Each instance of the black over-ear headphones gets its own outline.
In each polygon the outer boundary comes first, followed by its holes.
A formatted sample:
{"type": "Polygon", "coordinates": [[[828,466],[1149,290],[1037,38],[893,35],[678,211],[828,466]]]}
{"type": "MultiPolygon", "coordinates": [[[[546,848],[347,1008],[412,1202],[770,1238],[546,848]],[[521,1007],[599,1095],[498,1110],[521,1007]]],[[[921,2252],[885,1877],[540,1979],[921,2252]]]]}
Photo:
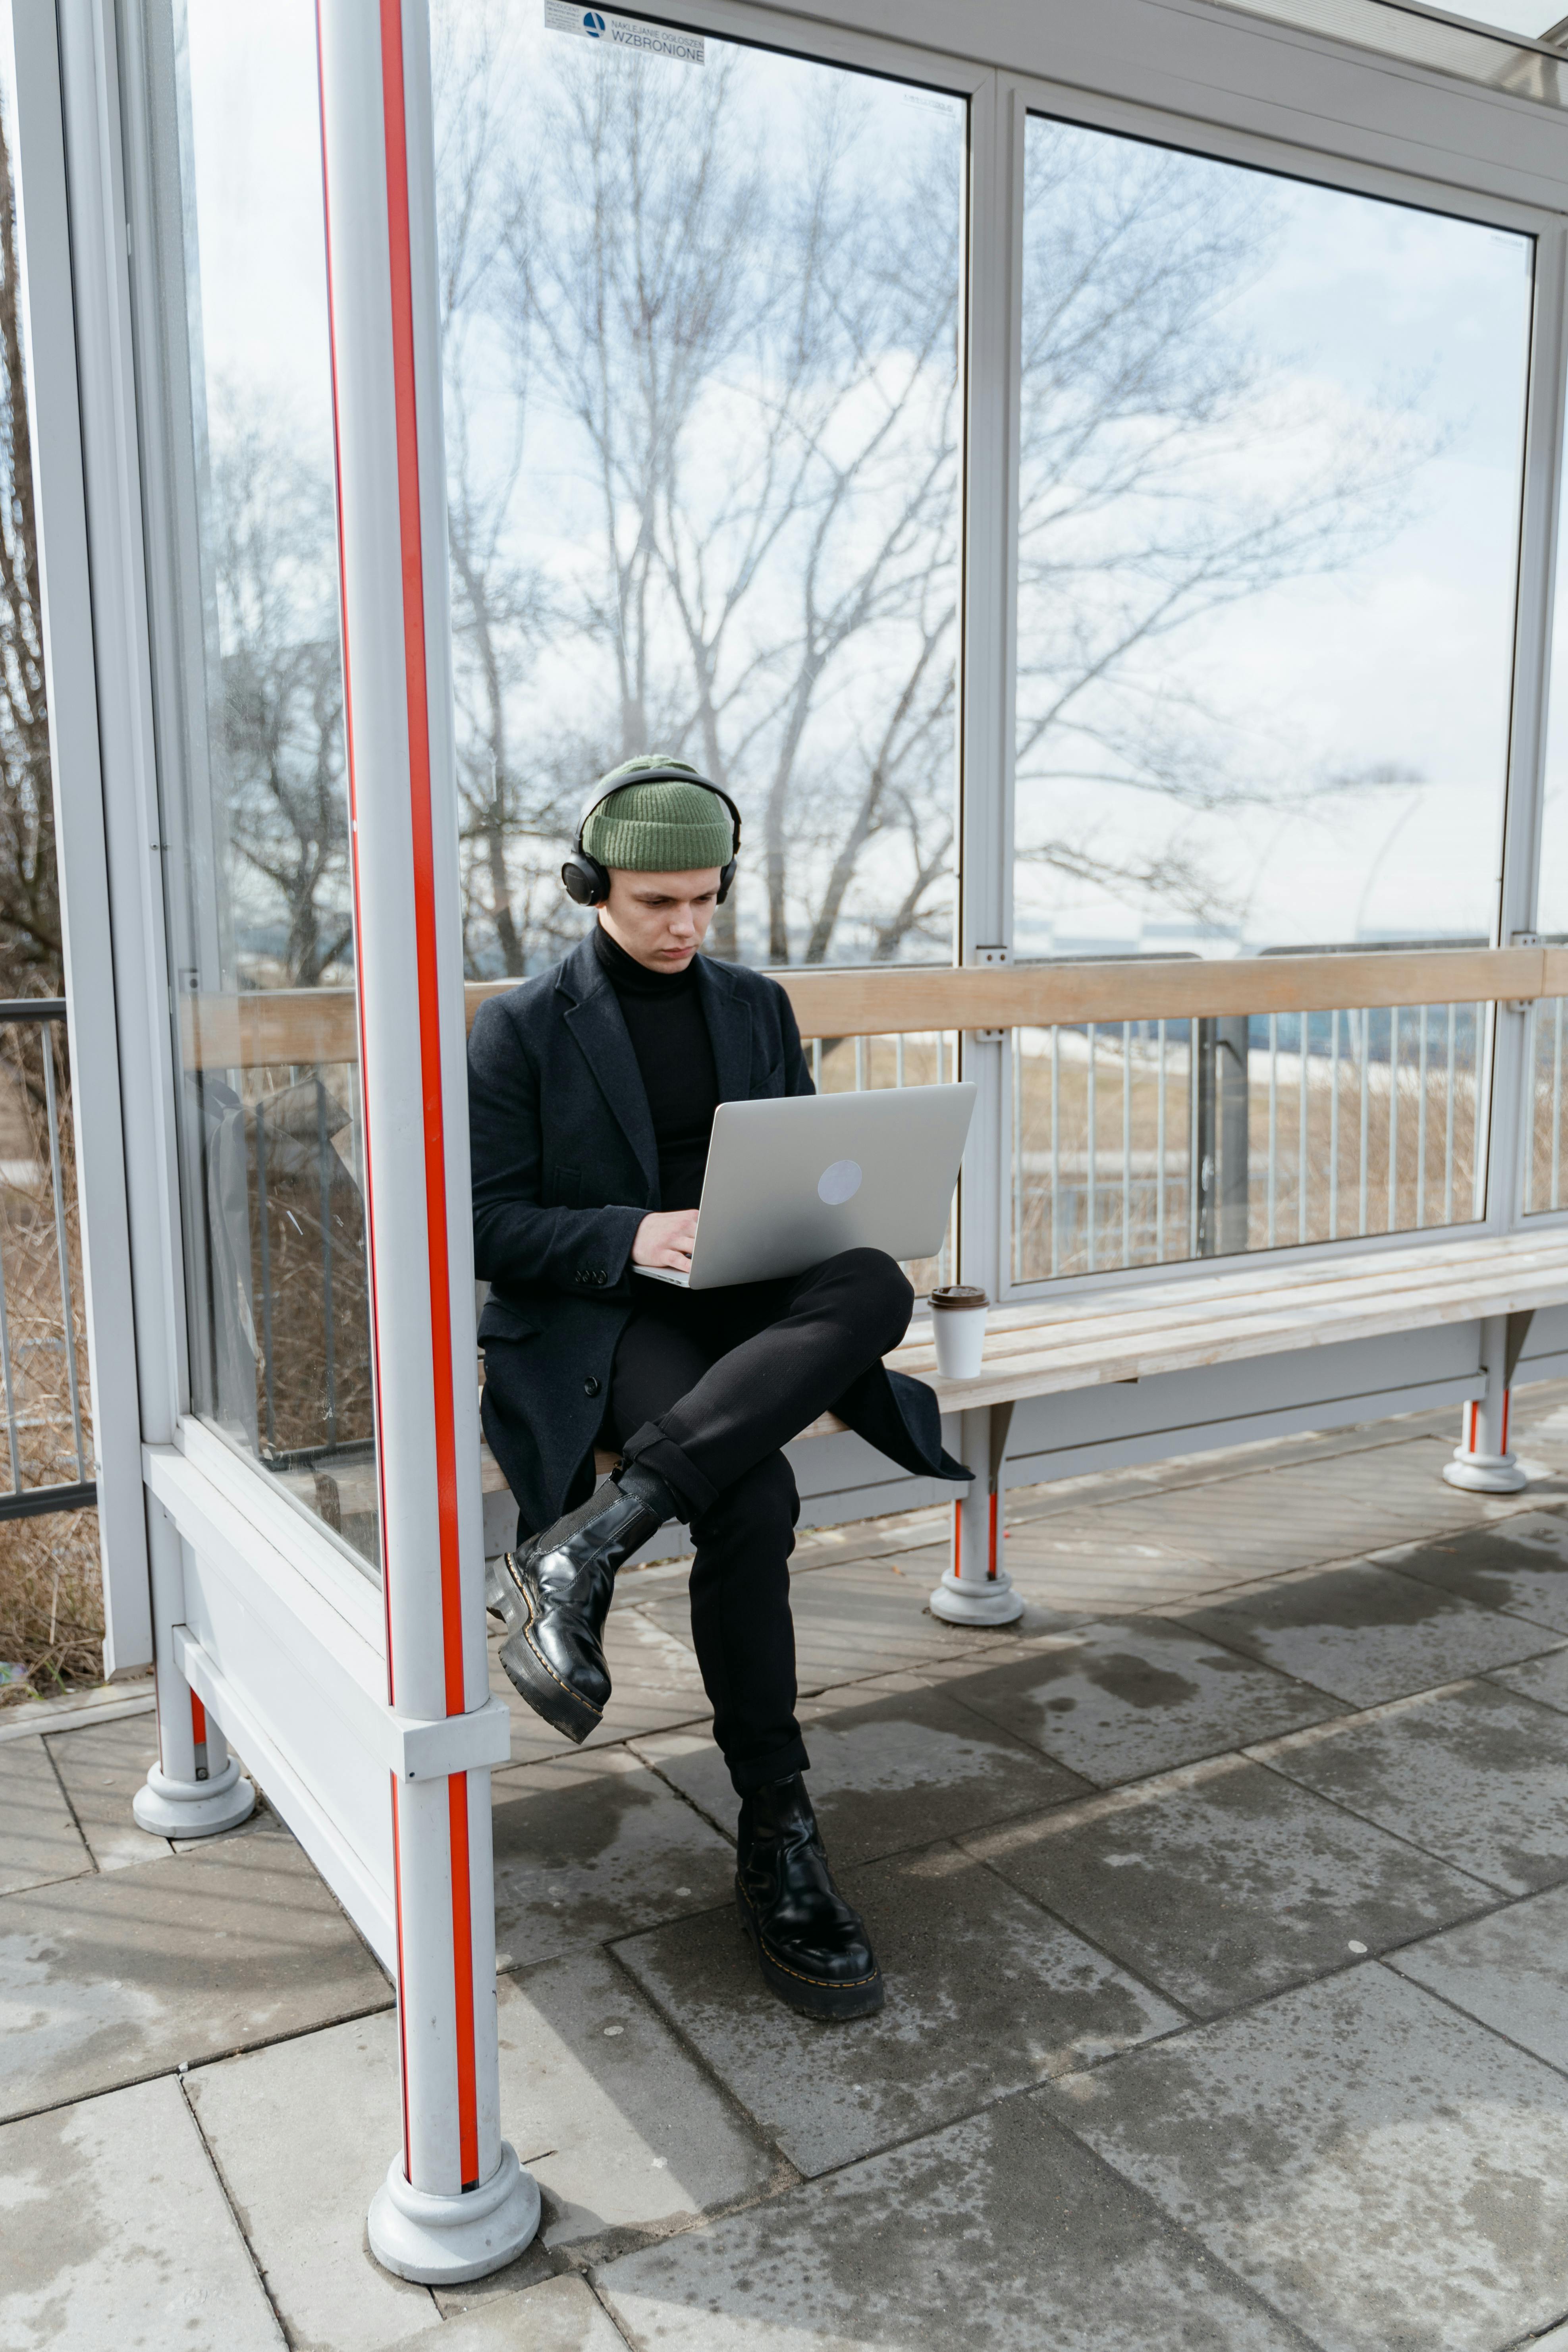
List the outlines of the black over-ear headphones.
{"type": "Polygon", "coordinates": [[[737,805],[724,790],[684,766],[673,765],[639,770],[615,777],[605,789],[597,791],[583,811],[573,848],[560,873],[568,896],[578,905],[604,904],[610,893],[609,870],[584,849],[584,835],[588,821],[598,807],[623,789],[646,782],[677,781],[699,786],[721,801],[731,815],[732,829],[731,856],[720,870],[717,903],[725,901],[733,881],[741,842],[742,818],[737,805]]]}

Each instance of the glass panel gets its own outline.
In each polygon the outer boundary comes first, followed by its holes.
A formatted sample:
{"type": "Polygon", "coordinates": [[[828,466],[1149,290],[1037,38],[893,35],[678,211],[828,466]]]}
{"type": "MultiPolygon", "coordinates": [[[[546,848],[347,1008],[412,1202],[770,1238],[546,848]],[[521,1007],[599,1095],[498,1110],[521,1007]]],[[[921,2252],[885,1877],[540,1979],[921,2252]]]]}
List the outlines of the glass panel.
{"type": "Polygon", "coordinates": [[[1014,1280],[1020,1282],[1459,1223],[1482,1213],[1478,1135],[1484,1132],[1489,1006],[1459,1004],[1213,1019],[1100,1024],[1016,1032],[1014,1040],[1014,1280]]]}
{"type": "Polygon", "coordinates": [[[1495,919],[1506,765],[1533,248],[1529,237],[1033,117],[1027,131],[1023,349],[1016,944],[1020,955],[1255,952],[1277,946],[1489,940],[1495,919]]]}
{"type": "Polygon", "coordinates": [[[946,960],[953,941],[960,253],[965,108],[962,100],[721,39],[648,37],[680,54],[634,52],[586,37],[576,11],[497,11],[484,0],[435,0],[456,646],[469,970],[479,975],[535,971],[553,961],[584,926],[556,877],[588,786],[620,759],[652,749],[688,759],[736,797],[746,825],[739,884],[710,935],[714,952],[773,964],[946,960]]]}
{"type": "MultiPolygon", "coordinates": [[[[1284,949],[1489,943],[1496,919],[1507,760],[1533,254],[1530,237],[1032,117],[1026,164],[1015,940],[1022,958],[1257,954],[1284,949]]],[[[1014,1051],[1015,1277],[1018,1281],[1463,1222],[1479,1215],[1491,1015],[1467,1004],[1024,1032],[1014,1051]]]]}
{"type": "Polygon", "coordinates": [[[167,884],[184,1081],[180,1108],[193,1405],[373,1566],[377,1556],[361,1117],[357,1087],[332,445],[314,15],[310,0],[283,0],[263,12],[193,0],[153,18],[149,42],[166,210],[163,283],[184,293],[165,321],[176,394],[167,457],[176,518],[159,753],[172,856],[167,884]]]}

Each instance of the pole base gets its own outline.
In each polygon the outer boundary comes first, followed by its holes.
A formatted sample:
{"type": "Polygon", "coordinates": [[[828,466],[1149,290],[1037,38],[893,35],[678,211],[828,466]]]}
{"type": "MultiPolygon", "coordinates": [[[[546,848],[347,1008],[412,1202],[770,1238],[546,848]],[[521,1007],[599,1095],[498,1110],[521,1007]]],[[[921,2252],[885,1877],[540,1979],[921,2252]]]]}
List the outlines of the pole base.
{"type": "Polygon", "coordinates": [[[1461,1490],[1500,1494],[1520,1492],[1530,1484],[1529,1475],[1511,1454],[1494,1456],[1473,1454],[1461,1447],[1443,1468],[1441,1475],[1446,1482],[1461,1490]]]}
{"type": "Polygon", "coordinates": [[[237,1762],[232,1756],[220,1773],[209,1781],[187,1782],[170,1780],[155,1763],[132,1801],[136,1823],[149,1832],[169,1838],[187,1839],[214,1835],[233,1828],[250,1817],[257,1797],[251,1782],[241,1775],[237,1762]]]}
{"type": "Polygon", "coordinates": [[[953,1624],[998,1625],[1012,1622],[1022,1615],[1025,1605],[1021,1595],[1015,1591],[1008,1574],[999,1570],[994,1579],[962,1579],[950,1568],[931,1593],[929,1605],[934,1617],[953,1624]]]}
{"type": "Polygon", "coordinates": [[[503,2141],[500,2166],[489,2180],[465,2194],[442,2194],[415,2189],[405,2177],[401,2154],[395,2158],[369,2208],[368,2236],[372,2252],[383,2267],[404,2279],[434,2285],[457,2284],[488,2275],[515,2260],[531,2242],[539,2227],[541,2202],[537,2184],[521,2166],[512,2147],[503,2141]]]}

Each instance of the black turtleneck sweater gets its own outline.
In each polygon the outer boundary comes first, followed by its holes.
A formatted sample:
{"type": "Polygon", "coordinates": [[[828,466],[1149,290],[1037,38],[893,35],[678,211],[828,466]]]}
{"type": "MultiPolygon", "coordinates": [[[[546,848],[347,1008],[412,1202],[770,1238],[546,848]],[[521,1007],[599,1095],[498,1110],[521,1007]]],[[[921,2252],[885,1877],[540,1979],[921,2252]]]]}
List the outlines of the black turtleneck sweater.
{"type": "Polygon", "coordinates": [[[616,995],[644,1083],[657,1143],[661,1207],[666,1211],[699,1207],[718,1092],[717,1074],[712,1047],[697,986],[696,958],[682,972],[666,974],[647,969],[627,954],[600,924],[593,933],[598,961],[616,995]]]}

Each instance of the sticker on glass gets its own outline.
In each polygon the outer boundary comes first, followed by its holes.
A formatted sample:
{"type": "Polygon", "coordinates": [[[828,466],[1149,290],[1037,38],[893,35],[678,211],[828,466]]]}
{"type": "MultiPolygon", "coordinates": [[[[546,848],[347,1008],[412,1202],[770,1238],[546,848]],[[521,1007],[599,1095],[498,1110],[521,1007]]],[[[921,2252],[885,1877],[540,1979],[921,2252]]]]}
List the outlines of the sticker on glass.
{"type": "Polygon", "coordinates": [[[705,44],[702,36],[638,19],[572,5],[570,0],[544,0],[544,27],[584,37],[615,47],[699,65],[705,63],[705,44]]]}

